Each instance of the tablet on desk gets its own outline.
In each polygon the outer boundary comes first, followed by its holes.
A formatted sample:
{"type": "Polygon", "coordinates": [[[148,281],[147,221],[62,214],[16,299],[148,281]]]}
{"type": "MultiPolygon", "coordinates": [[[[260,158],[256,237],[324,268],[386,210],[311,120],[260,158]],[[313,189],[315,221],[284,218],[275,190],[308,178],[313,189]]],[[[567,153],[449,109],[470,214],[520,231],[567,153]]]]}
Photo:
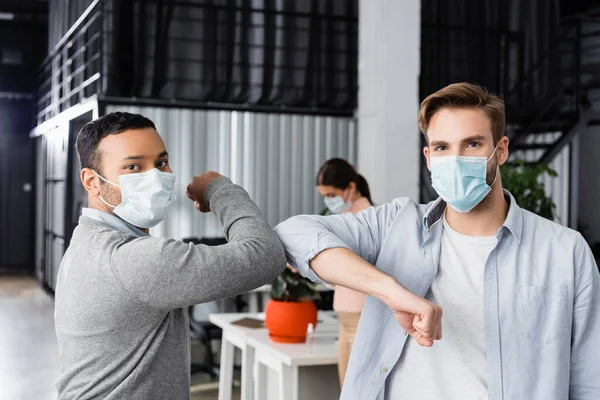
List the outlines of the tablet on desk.
{"type": "Polygon", "coordinates": [[[231,325],[240,326],[246,328],[256,329],[260,328],[264,328],[265,326],[264,320],[253,318],[246,317],[239,320],[232,322],[231,321],[231,325]]]}

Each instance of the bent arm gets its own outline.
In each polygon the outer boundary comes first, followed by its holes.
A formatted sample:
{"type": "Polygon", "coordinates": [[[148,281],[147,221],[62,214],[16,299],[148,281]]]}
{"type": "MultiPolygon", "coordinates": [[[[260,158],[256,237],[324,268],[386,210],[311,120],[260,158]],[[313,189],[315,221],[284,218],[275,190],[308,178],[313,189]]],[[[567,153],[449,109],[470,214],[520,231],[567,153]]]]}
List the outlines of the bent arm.
{"type": "Polygon", "coordinates": [[[283,248],[277,237],[245,190],[225,178],[218,178],[207,187],[205,194],[206,201],[223,226],[225,236],[229,243],[219,246],[211,246],[188,244],[172,239],[146,237],[123,243],[115,248],[111,257],[111,267],[116,278],[131,295],[143,303],[159,309],[173,309],[229,297],[252,290],[272,281],[286,266],[283,248]]]}
{"type": "Polygon", "coordinates": [[[326,250],[343,248],[355,253],[369,264],[374,265],[379,255],[381,246],[390,225],[401,208],[403,200],[398,200],[375,208],[370,208],[358,214],[351,213],[326,217],[307,215],[293,217],[278,225],[275,230],[284,247],[289,264],[300,271],[303,275],[316,282],[328,281],[324,276],[328,276],[330,283],[339,283],[334,281],[344,278],[345,270],[342,260],[323,266],[323,268],[330,268],[333,274],[328,274],[323,271],[317,272],[311,267],[311,261],[318,255],[326,250]]]}

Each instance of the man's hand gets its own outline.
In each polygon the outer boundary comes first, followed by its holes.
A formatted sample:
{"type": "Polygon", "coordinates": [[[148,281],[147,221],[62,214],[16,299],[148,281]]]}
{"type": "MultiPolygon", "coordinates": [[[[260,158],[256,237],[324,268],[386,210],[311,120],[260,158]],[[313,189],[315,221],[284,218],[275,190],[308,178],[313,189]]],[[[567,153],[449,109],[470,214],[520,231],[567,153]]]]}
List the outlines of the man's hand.
{"type": "Polygon", "coordinates": [[[209,212],[211,211],[205,201],[204,194],[207,187],[211,182],[218,178],[223,177],[218,173],[213,171],[209,171],[199,176],[194,177],[191,182],[188,186],[186,191],[186,195],[194,202],[196,209],[202,212],[209,212]]]}
{"type": "Polygon", "coordinates": [[[442,313],[442,308],[410,292],[403,288],[406,293],[402,294],[398,293],[398,299],[397,304],[392,300],[391,304],[388,304],[394,313],[399,323],[407,333],[411,335],[420,345],[427,347],[433,346],[434,340],[438,340],[442,339],[442,327],[441,323],[442,313]]]}

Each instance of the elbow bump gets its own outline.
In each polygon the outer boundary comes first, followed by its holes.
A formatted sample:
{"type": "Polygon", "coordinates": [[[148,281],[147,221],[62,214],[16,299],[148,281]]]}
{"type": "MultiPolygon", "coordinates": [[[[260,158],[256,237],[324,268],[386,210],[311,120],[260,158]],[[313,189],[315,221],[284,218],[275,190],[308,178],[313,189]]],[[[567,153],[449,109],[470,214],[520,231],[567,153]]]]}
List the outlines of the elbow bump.
{"type": "Polygon", "coordinates": [[[287,260],[286,257],[285,252],[282,245],[280,243],[279,245],[272,249],[272,253],[270,258],[271,258],[273,266],[278,272],[278,273],[282,271],[286,268],[287,264],[287,260]]]}
{"type": "Polygon", "coordinates": [[[285,269],[287,262],[283,246],[276,237],[273,241],[257,241],[253,243],[254,250],[258,260],[257,261],[266,267],[275,271],[276,270],[278,274],[285,269]]]}

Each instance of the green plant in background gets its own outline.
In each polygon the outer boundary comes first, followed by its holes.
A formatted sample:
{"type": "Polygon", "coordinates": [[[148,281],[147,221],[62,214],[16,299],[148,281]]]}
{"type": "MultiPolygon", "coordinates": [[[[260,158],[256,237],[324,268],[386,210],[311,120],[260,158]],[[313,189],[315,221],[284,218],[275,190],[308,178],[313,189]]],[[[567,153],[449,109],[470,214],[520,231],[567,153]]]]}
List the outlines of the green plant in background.
{"type": "Polygon", "coordinates": [[[517,160],[507,163],[500,167],[502,176],[502,181],[503,187],[509,191],[514,197],[519,206],[534,213],[550,220],[555,220],[556,216],[556,206],[551,197],[546,194],[544,183],[539,179],[547,175],[553,177],[557,177],[558,173],[546,164],[531,164],[521,160],[517,160]]]}
{"type": "MultiPolygon", "coordinates": [[[[541,216],[551,220],[556,220],[556,206],[550,197],[546,194],[544,185],[540,178],[546,175],[553,177],[558,177],[557,172],[545,164],[530,164],[522,160],[516,160],[501,166],[502,179],[503,187],[511,192],[519,206],[541,216]]],[[[589,240],[588,232],[587,226],[580,226],[578,229],[587,241],[596,259],[600,261],[600,242],[593,242],[589,240]]]]}
{"type": "Polygon", "coordinates": [[[307,298],[319,299],[319,294],[314,283],[303,277],[298,273],[286,268],[272,283],[271,292],[271,296],[275,301],[297,302],[307,298]]]}

